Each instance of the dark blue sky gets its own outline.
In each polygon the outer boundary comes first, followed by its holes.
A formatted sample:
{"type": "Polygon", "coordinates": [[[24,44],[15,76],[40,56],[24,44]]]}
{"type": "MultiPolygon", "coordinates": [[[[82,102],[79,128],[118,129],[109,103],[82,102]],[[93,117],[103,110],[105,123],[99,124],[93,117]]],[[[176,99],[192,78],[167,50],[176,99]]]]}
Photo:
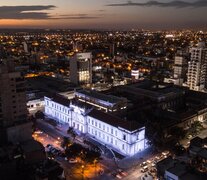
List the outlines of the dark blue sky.
{"type": "Polygon", "coordinates": [[[111,28],[116,29],[123,28],[121,29],[136,28],[159,29],[195,28],[206,28],[207,20],[207,0],[183,0],[179,1],[169,0],[157,0],[153,1],[147,0],[133,0],[129,1],[125,0],[0,0],[0,23],[1,27],[17,27],[62,28],[111,28]]]}

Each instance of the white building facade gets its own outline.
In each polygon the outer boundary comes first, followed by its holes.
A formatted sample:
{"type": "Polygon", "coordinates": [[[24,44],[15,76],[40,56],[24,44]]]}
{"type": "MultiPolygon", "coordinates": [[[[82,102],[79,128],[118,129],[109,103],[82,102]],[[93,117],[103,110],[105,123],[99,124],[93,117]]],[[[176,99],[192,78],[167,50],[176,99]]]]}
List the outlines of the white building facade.
{"type": "Polygon", "coordinates": [[[53,98],[45,97],[45,114],[50,117],[63,124],[67,124],[69,127],[73,127],[76,131],[92,138],[98,142],[126,156],[131,156],[147,148],[145,137],[145,127],[141,127],[134,123],[130,123],[111,115],[95,109],[89,109],[83,108],[70,102],[70,101],[62,103],[61,101],[57,101],[53,98]]]}

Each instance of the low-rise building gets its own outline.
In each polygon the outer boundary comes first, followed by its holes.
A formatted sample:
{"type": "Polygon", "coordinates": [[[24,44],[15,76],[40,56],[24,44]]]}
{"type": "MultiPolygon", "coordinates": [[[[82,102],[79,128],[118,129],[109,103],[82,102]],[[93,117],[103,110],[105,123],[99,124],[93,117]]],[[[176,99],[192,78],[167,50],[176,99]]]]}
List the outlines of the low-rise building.
{"type": "Polygon", "coordinates": [[[88,106],[84,103],[80,102],[72,101],[62,96],[56,96],[49,97],[45,97],[45,114],[53,119],[54,119],[60,123],[68,125],[69,127],[73,127],[76,131],[80,133],[85,134],[89,137],[94,139],[100,143],[109,147],[122,154],[127,156],[131,156],[147,148],[145,136],[145,128],[136,122],[128,121],[122,119],[112,115],[88,106]]]}

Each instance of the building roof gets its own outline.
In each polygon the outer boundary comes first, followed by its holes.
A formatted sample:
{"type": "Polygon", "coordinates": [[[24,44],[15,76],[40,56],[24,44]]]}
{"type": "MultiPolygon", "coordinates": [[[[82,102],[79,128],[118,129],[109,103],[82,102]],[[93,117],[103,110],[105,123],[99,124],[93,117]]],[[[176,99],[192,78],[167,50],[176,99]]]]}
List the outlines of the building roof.
{"type": "Polygon", "coordinates": [[[140,124],[134,121],[127,121],[117,117],[110,114],[105,113],[101,111],[94,109],[88,114],[88,115],[94,118],[111,125],[115,127],[120,127],[127,130],[132,131],[136,130],[142,127],[140,124]]]}
{"type": "Polygon", "coordinates": [[[183,175],[187,172],[187,165],[183,163],[178,162],[180,163],[178,163],[174,164],[174,167],[169,168],[167,171],[179,177],[183,175]]]}
{"type": "Polygon", "coordinates": [[[201,151],[198,152],[198,156],[202,158],[207,160],[207,149],[206,148],[202,148],[201,151]]]}
{"type": "Polygon", "coordinates": [[[58,94],[54,94],[52,95],[48,95],[47,97],[51,99],[55,102],[62,105],[69,107],[70,103],[70,100],[63,96],[58,94]]]}
{"type": "Polygon", "coordinates": [[[96,91],[86,90],[78,90],[77,93],[84,94],[82,95],[88,96],[92,98],[98,99],[104,101],[114,104],[119,102],[123,100],[123,98],[118,97],[110,95],[105,95],[107,94],[100,93],[96,91]]]}

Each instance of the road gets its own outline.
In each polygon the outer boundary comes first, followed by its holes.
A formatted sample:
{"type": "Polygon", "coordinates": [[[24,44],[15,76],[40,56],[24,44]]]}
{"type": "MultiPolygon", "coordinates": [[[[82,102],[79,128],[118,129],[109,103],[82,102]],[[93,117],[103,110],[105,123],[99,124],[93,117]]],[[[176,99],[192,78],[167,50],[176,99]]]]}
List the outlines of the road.
{"type": "MultiPolygon", "coordinates": [[[[144,153],[140,153],[139,158],[130,158],[135,160],[133,161],[135,162],[126,161],[127,158],[124,159],[117,162],[113,159],[110,150],[107,149],[106,153],[102,156],[104,158],[100,162],[99,166],[103,169],[104,169],[104,174],[101,176],[95,177],[94,175],[93,179],[98,179],[102,180],[106,179],[108,180],[116,178],[112,176],[111,177],[111,173],[115,171],[119,168],[123,169],[128,173],[128,177],[123,177],[123,179],[128,180],[136,179],[140,179],[140,177],[145,173],[141,173],[141,169],[140,164],[144,161],[155,158],[156,154],[152,154],[150,149],[148,152],[144,153]],[[129,164],[126,168],[122,168],[121,164],[127,165],[125,164],[129,164]]],[[[45,146],[48,144],[52,144],[56,147],[60,148],[60,140],[63,136],[67,136],[67,134],[63,133],[58,129],[57,129],[51,125],[43,121],[38,121],[37,124],[37,128],[43,131],[44,137],[42,141],[40,138],[40,142],[44,144],[45,146]]],[[[67,178],[67,179],[71,179],[71,176],[75,179],[83,175],[79,172],[81,172],[80,165],[75,167],[73,170],[73,168],[69,163],[62,159],[57,159],[65,170],[67,178]],[[71,175],[71,169],[72,168],[72,172],[76,172],[76,173],[75,177],[71,175]]],[[[85,171],[85,179],[87,175],[87,177],[91,177],[95,174],[94,169],[94,168],[88,166],[84,169],[89,169],[85,171]],[[90,169],[91,172],[88,171],[90,169]]],[[[93,140],[92,139],[93,144],[95,144],[101,148],[103,150],[105,147],[97,142],[93,140]]],[[[149,163],[149,169],[151,165],[149,163]]],[[[80,143],[81,145],[81,142],[77,142],[80,143]]]]}

